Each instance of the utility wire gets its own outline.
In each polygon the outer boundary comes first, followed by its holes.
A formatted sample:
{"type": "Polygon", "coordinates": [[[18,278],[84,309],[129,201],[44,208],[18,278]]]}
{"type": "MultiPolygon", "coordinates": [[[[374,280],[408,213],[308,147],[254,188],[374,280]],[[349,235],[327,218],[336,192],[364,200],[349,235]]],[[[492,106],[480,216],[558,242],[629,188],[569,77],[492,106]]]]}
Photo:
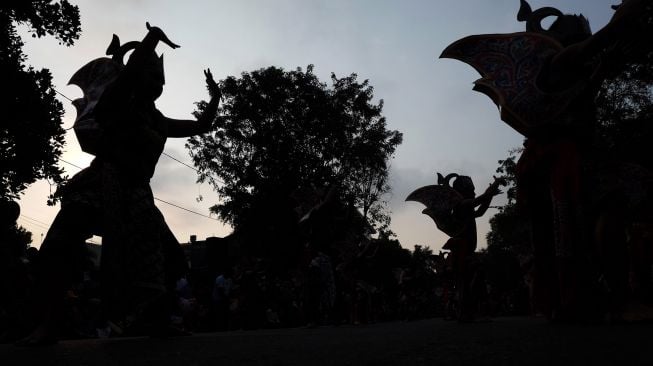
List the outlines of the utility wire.
{"type": "Polygon", "coordinates": [[[69,162],[61,158],[59,158],[59,160],[67,164],[79,169],[79,170],[83,170],[83,168],[75,164],[69,162]]]}
{"type": "Polygon", "coordinates": [[[212,220],[216,221],[220,221],[218,219],[205,215],[189,209],[177,205],[158,198],[156,197],[154,197],[154,199],[161,202],[169,205],[186,211],[212,220]]]}
{"type": "Polygon", "coordinates": [[[52,88],[55,92],[64,98],[71,102],[73,102],[73,100],[68,97],[54,88],[52,88]]]}
{"type": "Polygon", "coordinates": [[[32,225],[33,226],[38,227],[42,229],[47,230],[49,229],[49,227],[41,225],[37,223],[27,220],[23,217],[20,218],[23,220],[24,220],[22,224],[32,225]]]}
{"type": "Polygon", "coordinates": [[[181,161],[165,152],[162,152],[162,156],[163,155],[185,166],[197,172],[198,173],[200,173],[199,170],[181,161]]]}
{"type": "MultiPolygon", "coordinates": [[[[205,215],[189,209],[167,201],[161,199],[155,196],[154,199],[161,202],[169,205],[197,215],[216,221],[220,221],[218,219],[205,215]]],[[[81,170],[84,169],[75,164],[69,162],[63,159],[58,159],[63,162],[79,169],[81,170]]]]}
{"type": "MultiPolygon", "coordinates": [[[[38,220],[35,219],[23,214],[20,214],[20,219],[24,220],[22,224],[20,225],[24,224],[34,226],[45,230],[48,231],[50,227],[50,225],[42,221],[38,220]]],[[[98,245],[102,244],[90,239],[89,239],[85,242],[94,244],[98,245]]]]}
{"type": "Polygon", "coordinates": [[[23,214],[20,214],[22,217],[40,224],[44,225],[49,226],[49,224],[38,220],[23,214]]]}
{"type": "MultiPolygon", "coordinates": [[[[194,167],[189,165],[190,164],[185,163],[165,152],[162,152],[162,156],[163,155],[193,170],[199,174],[201,174],[201,173],[198,169],[194,167]]],[[[214,176],[211,177],[217,182],[222,184],[226,184],[222,180],[214,176]]]]}

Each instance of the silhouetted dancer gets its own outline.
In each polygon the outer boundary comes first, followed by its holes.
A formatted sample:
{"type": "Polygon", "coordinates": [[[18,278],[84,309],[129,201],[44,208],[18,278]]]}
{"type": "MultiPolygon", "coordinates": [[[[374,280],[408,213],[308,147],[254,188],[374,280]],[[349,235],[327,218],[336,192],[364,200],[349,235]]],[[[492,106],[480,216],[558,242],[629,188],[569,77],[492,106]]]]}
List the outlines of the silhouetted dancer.
{"type": "Polygon", "coordinates": [[[28,316],[27,302],[32,283],[26,256],[27,242],[17,225],[17,220],[20,215],[20,207],[17,202],[9,200],[0,200],[0,343],[10,342],[24,336],[28,330],[30,320],[28,316]]]}
{"type": "MultiPolygon", "coordinates": [[[[614,192],[604,195],[608,199],[590,203],[590,191],[595,188],[588,184],[588,170],[594,133],[596,110],[594,102],[598,88],[606,77],[619,72],[621,65],[644,57],[650,51],[651,19],[651,2],[647,0],[626,0],[620,5],[610,22],[595,34],[591,32],[588,20],[581,15],[569,15],[549,6],[533,11],[526,0],[522,0],[517,20],[526,22],[526,32],[469,36],[457,41],[445,49],[441,57],[458,59],[474,67],[483,77],[475,83],[475,90],[485,93],[500,107],[502,120],[527,138],[517,169],[519,197],[517,202],[531,218],[536,271],[534,285],[539,310],[554,319],[573,320],[587,316],[590,310],[601,308],[593,303],[587,289],[598,286],[597,277],[590,268],[602,260],[591,259],[591,252],[611,252],[600,247],[607,244],[605,235],[590,239],[595,232],[624,232],[623,224],[610,218],[618,217],[622,205],[612,203],[620,193],[614,192]],[[548,17],[554,17],[554,21],[548,29],[543,28],[542,21],[548,17]]],[[[619,241],[610,243],[616,250],[625,251],[625,239],[616,234],[611,238],[619,241]]]]}
{"type": "Polygon", "coordinates": [[[231,266],[227,266],[215,279],[212,290],[212,305],[215,321],[216,329],[221,330],[229,330],[229,314],[230,310],[229,308],[232,298],[232,290],[234,286],[233,275],[233,270],[231,266]]]}
{"type": "Polygon", "coordinates": [[[490,184],[483,194],[476,196],[474,185],[470,177],[456,174],[450,174],[445,177],[438,173],[438,184],[421,187],[410,194],[405,200],[419,202],[427,206],[422,212],[433,219],[440,230],[451,237],[445,247],[451,250],[455,277],[455,284],[459,301],[459,309],[458,320],[462,322],[475,321],[477,303],[475,295],[472,290],[472,283],[475,273],[474,253],[477,247],[477,233],[475,219],[484,215],[488,208],[493,197],[501,193],[499,186],[505,183],[499,179],[490,184]],[[450,181],[455,178],[453,186],[450,185],[450,181]]]}
{"type": "Polygon", "coordinates": [[[155,204],[149,183],[168,137],[186,137],[210,131],[216,115],[221,93],[209,70],[204,71],[212,99],[200,120],[178,120],[165,117],[155,106],[155,100],[161,95],[164,83],[163,60],[154,51],[160,41],[173,48],[177,48],[160,29],[147,24],[148,32],[142,42],[131,42],[121,45],[116,35],[107,51],[113,58],[102,58],[92,61],[77,72],[70,81],[83,89],[85,97],[74,102],[78,112],[75,128],[82,149],[96,156],[90,166],[74,176],[58,193],[61,198],[61,208],[41,246],[40,292],[43,322],[33,333],[22,341],[22,345],[37,345],[55,340],[57,323],[61,314],[61,298],[72,277],[74,269],[85,240],[95,234],[102,236],[101,282],[105,315],[114,326],[114,330],[128,330],[132,324],[147,314],[150,332],[165,335],[169,318],[165,308],[167,291],[184,272],[183,252],[155,204]],[[123,55],[133,49],[127,64],[123,64],[123,55]]]}
{"type": "Polygon", "coordinates": [[[338,291],[342,291],[336,287],[336,276],[333,268],[338,266],[338,257],[349,264],[345,266],[351,269],[352,259],[356,255],[357,245],[371,229],[360,213],[354,207],[353,202],[345,202],[337,185],[330,185],[325,193],[315,189],[312,200],[314,204],[306,214],[302,216],[299,222],[300,228],[304,233],[307,242],[306,249],[307,259],[306,264],[307,286],[305,294],[305,306],[307,321],[309,325],[323,324],[337,322],[336,306],[343,304],[338,302],[344,300],[337,297],[338,291]]]}

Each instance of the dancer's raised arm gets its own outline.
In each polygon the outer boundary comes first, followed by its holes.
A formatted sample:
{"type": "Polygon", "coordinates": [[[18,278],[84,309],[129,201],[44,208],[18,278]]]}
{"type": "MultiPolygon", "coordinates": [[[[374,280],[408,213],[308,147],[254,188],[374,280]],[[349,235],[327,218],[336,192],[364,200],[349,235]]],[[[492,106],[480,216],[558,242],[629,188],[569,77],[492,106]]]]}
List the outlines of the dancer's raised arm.
{"type": "Polygon", "coordinates": [[[217,111],[221,96],[221,91],[214,79],[210,69],[206,69],[204,72],[206,79],[207,87],[211,98],[201,117],[197,120],[187,120],[175,119],[164,117],[167,124],[168,137],[188,137],[204,133],[210,131],[214,125],[214,121],[218,120],[217,111]]]}

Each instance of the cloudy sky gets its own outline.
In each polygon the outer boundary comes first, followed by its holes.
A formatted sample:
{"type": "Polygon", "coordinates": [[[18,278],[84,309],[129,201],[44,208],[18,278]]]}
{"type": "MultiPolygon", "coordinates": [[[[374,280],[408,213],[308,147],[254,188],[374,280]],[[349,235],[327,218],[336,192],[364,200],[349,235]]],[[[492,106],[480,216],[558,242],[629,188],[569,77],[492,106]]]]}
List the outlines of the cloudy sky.
{"type": "MultiPolygon", "coordinates": [[[[189,118],[197,101],[207,98],[202,70],[210,67],[216,79],[273,65],[289,69],[315,64],[315,74],[327,82],[331,71],[340,76],[357,73],[360,79],[369,79],[377,98],[385,101],[384,113],[390,128],[401,131],[405,137],[392,163],[391,179],[393,191],[389,199],[392,212],[392,226],[403,246],[427,245],[437,251],[447,239],[427,216],[421,214],[422,205],[403,200],[415,188],[434,183],[436,172],[465,174],[473,177],[479,193],[488,185],[500,159],[505,158],[509,150],[521,145],[522,137],[500,121],[497,109],[487,96],[471,91],[472,82],[479,77],[470,67],[453,60],[439,60],[438,56],[448,44],[466,35],[523,31],[524,24],[515,20],[519,0],[242,0],[234,1],[114,0],[109,1],[69,0],[81,9],[82,35],[73,47],[59,46],[53,38],[33,39],[22,28],[30,65],[51,69],[56,89],[71,99],[81,97],[81,91],[75,86],[66,86],[70,76],[88,61],[103,56],[114,32],[122,41],[139,40],[146,34],[145,22],[161,27],[172,40],[183,47],[174,51],[160,44],[158,51],[165,54],[166,86],[157,106],[165,115],[175,118],[189,118]]],[[[162,155],[151,183],[156,197],[208,216],[208,208],[220,199],[210,185],[196,185],[196,172],[162,155]]],[[[47,182],[37,182],[28,189],[21,200],[22,215],[19,222],[35,234],[33,245],[37,246],[59,209],[44,205],[50,188],[47,182]]],[[[185,243],[193,233],[202,239],[208,236],[224,236],[232,230],[218,221],[157,202],[178,239],[185,243]]],[[[582,13],[589,18],[594,31],[605,25],[612,14],[610,6],[618,0],[531,0],[532,7],[554,6],[568,13],[582,13]]],[[[82,152],[71,129],[68,133],[64,161],[86,167],[93,157],[82,152]]],[[[168,139],[166,153],[184,162],[191,163],[182,139],[168,139]]],[[[69,101],[60,97],[66,108],[64,128],[71,127],[76,114],[69,101]]],[[[479,220],[479,244],[483,246],[488,228],[487,219],[496,211],[490,210],[485,218],[479,220]]],[[[72,176],[78,169],[62,162],[62,166],[72,176]]]]}

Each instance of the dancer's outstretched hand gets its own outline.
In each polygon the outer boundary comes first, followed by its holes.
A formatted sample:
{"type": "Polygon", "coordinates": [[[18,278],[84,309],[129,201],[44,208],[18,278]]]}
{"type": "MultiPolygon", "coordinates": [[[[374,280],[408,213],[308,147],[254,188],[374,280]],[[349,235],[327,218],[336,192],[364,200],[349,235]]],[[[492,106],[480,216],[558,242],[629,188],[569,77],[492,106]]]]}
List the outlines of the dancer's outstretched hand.
{"type": "Polygon", "coordinates": [[[219,86],[215,81],[211,72],[210,69],[206,68],[208,69],[204,70],[204,74],[206,79],[207,86],[210,96],[217,101],[219,101],[221,97],[221,90],[219,86]]]}

